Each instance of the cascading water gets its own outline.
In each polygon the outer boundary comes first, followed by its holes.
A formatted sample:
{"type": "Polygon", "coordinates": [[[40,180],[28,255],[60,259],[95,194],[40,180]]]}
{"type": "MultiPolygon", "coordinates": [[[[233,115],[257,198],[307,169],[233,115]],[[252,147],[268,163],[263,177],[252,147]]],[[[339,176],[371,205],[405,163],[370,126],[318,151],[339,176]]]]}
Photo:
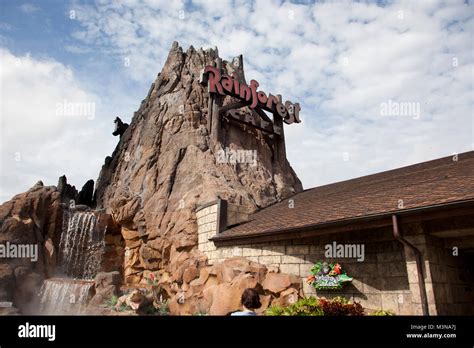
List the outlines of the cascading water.
{"type": "Polygon", "coordinates": [[[57,275],[63,278],[53,278],[45,280],[40,291],[40,314],[80,314],[84,312],[93,287],[93,279],[100,268],[105,248],[105,238],[106,228],[101,230],[97,228],[97,216],[92,212],[64,211],[62,231],[58,249],[58,262],[57,275]]]}
{"type": "Polygon", "coordinates": [[[44,281],[44,283],[40,292],[40,313],[49,315],[58,314],[81,314],[85,311],[93,283],[92,281],[75,280],[60,278],[52,278],[44,281]]]}
{"type": "Polygon", "coordinates": [[[96,274],[100,266],[105,247],[105,237],[106,229],[99,231],[96,228],[96,216],[91,212],[65,212],[63,223],[63,231],[59,246],[59,260],[60,270],[64,275],[82,279],[92,279],[96,274]]]}

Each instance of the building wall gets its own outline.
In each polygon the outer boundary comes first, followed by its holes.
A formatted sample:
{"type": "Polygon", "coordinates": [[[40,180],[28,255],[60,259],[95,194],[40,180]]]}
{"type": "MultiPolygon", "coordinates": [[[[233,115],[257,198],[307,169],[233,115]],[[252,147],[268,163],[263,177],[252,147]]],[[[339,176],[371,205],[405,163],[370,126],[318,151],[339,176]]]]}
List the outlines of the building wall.
{"type": "MultiPolygon", "coordinates": [[[[446,246],[443,239],[427,234],[434,225],[438,227],[443,224],[438,221],[432,221],[424,224],[411,224],[404,228],[405,238],[418,248],[422,253],[424,278],[430,315],[472,315],[474,311],[474,281],[471,269],[474,263],[473,254],[458,248],[458,254],[454,256],[452,248],[446,246]]],[[[415,259],[413,252],[407,248],[405,251],[410,288],[413,295],[415,308],[419,311],[420,303],[419,290],[415,259]]],[[[456,221],[452,221],[451,227],[456,226],[456,221]]],[[[444,228],[449,231],[449,223],[444,228]]],[[[462,247],[462,241],[459,241],[458,246],[462,247]]]]}
{"type": "Polygon", "coordinates": [[[434,290],[433,294],[434,298],[436,313],[431,314],[446,315],[471,315],[474,311],[474,284],[472,276],[468,267],[473,264],[472,255],[470,260],[469,255],[462,250],[458,250],[457,255],[453,255],[453,250],[445,247],[442,239],[430,236],[427,239],[426,248],[429,258],[428,266],[430,281],[434,290]]]}
{"type": "Polygon", "coordinates": [[[210,264],[220,262],[231,257],[244,257],[252,261],[264,264],[268,267],[278,267],[280,272],[297,275],[302,278],[303,290],[306,296],[316,295],[330,298],[336,296],[343,296],[359,302],[366,308],[391,310],[398,314],[415,314],[419,312],[414,307],[408,278],[403,246],[392,238],[391,229],[375,230],[370,233],[362,232],[347,234],[328,235],[304,240],[293,240],[260,244],[251,244],[218,248],[208,239],[216,235],[218,224],[218,214],[217,203],[197,211],[198,233],[198,248],[207,255],[210,264]],[[359,262],[353,258],[340,258],[334,259],[341,263],[348,275],[354,278],[352,283],[345,286],[343,290],[335,291],[318,291],[306,282],[306,278],[314,264],[319,261],[325,260],[325,245],[335,241],[339,244],[351,244],[356,243],[364,244],[365,250],[365,261],[359,262]]]}
{"type": "MultiPolygon", "coordinates": [[[[391,227],[326,235],[304,239],[279,241],[262,244],[250,244],[228,247],[217,247],[208,239],[216,235],[219,227],[218,205],[214,204],[197,211],[199,249],[207,255],[210,264],[223,261],[228,258],[238,256],[272,267],[278,268],[280,272],[298,275],[302,280],[304,295],[309,296],[314,295],[327,297],[344,296],[360,303],[369,310],[378,309],[390,310],[402,315],[422,315],[421,299],[415,255],[410,248],[404,246],[398,241],[394,239],[391,227]],[[322,260],[339,262],[348,275],[354,278],[351,284],[347,284],[341,291],[317,291],[305,281],[315,263],[322,260]],[[363,262],[359,262],[354,258],[327,259],[325,255],[325,245],[335,242],[339,244],[363,244],[365,249],[365,258],[363,262]]],[[[442,239],[427,234],[433,229],[431,225],[440,226],[439,222],[418,223],[404,224],[401,228],[403,236],[421,251],[423,262],[423,273],[430,315],[457,315],[474,313],[474,276],[465,268],[474,263],[473,255],[460,251],[460,256],[453,256],[452,249],[446,247],[442,239]]]]}

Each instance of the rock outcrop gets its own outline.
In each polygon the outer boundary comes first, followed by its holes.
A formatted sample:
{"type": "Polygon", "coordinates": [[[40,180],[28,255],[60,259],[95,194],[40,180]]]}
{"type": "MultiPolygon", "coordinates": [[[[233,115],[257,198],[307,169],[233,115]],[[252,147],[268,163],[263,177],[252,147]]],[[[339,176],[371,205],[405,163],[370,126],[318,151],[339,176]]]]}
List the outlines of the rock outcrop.
{"type": "MultiPolygon", "coordinates": [[[[183,267],[185,260],[196,260],[199,264],[202,257],[195,248],[197,244],[196,207],[219,198],[244,207],[252,212],[292,195],[302,189],[301,183],[287,161],[276,161],[271,144],[271,137],[252,127],[223,125],[223,140],[217,144],[211,143],[207,126],[209,93],[199,82],[200,71],[207,65],[213,64],[218,55],[216,50],[195,50],[192,46],[185,52],[174,42],[164,67],[121,138],[112,156],[106,158],[96,185],[95,197],[98,208],[104,208],[121,225],[126,247],[125,277],[127,282],[134,283],[141,280],[145,270],[164,270],[176,277],[176,272],[183,272],[195,262],[183,267]],[[256,151],[257,157],[256,163],[219,163],[216,152],[227,149],[256,151]]],[[[230,76],[237,69],[231,62],[223,61],[223,67],[230,76]]],[[[225,97],[221,104],[226,105],[233,101],[231,97],[225,97]]],[[[238,75],[243,77],[243,65],[239,66],[238,75]]],[[[195,271],[188,271],[184,274],[189,278],[195,271]]]]}
{"type": "Polygon", "coordinates": [[[41,285],[42,280],[46,277],[51,276],[55,268],[56,252],[54,245],[54,238],[61,229],[62,220],[61,207],[61,195],[55,186],[43,186],[43,182],[39,182],[26,192],[17,195],[7,202],[0,206],[0,244],[5,248],[17,248],[21,245],[25,250],[36,247],[37,257],[19,257],[18,253],[15,257],[7,257],[3,256],[0,260],[0,301],[12,302],[24,312],[28,312],[28,306],[41,285]]]}
{"type": "Polygon", "coordinates": [[[92,180],[88,180],[84,185],[81,190],[78,194],[78,200],[77,204],[83,205],[92,206],[93,202],[94,185],[94,181],[92,180]]]}
{"type": "MultiPolygon", "coordinates": [[[[28,191],[17,195],[0,206],[0,302],[10,302],[19,309],[21,313],[34,313],[36,309],[34,304],[44,279],[53,277],[61,270],[59,257],[61,234],[66,233],[68,221],[64,218],[70,213],[91,210],[88,206],[75,205],[75,200],[78,196],[76,189],[67,183],[66,176],[61,176],[58,182],[58,186],[44,186],[42,182],[38,182],[28,191]],[[14,248],[17,254],[6,253],[14,248]]],[[[110,215],[100,212],[93,212],[97,217],[96,230],[101,231],[106,231],[104,256],[99,266],[101,271],[112,271],[123,272],[124,243],[119,226],[114,222],[110,215]]]]}
{"type": "MultiPolygon", "coordinates": [[[[198,312],[223,315],[239,309],[241,292],[248,287],[256,288],[261,295],[262,311],[273,301],[285,303],[300,295],[300,281],[295,277],[278,273],[262,265],[240,258],[235,258],[210,266],[205,255],[197,249],[196,207],[220,198],[250,213],[286,198],[302,190],[301,183],[281,151],[276,153],[276,134],[268,134],[248,125],[222,122],[217,140],[211,136],[208,123],[209,113],[209,93],[200,83],[200,73],[205,66],[214,64],[218,56],[217,49],[195,50],[192,46],[185,52],[174,42],[165,64],[129,125],[120,128],[120,140],[112,155],[106,158],[92,195],[93,180],[88,181],[79,192],[61,176],[57,186],[45,187],[40,183],[25,193],[17,196],[0,207],[0,242],[15,241],[38,243],[42,248],[36,265],[25,261],[0,262],[0,300],[11,301],[16,294],[29,297],[17,290],[18,286],[27,282],[39,282],[53,273],[61,227],[61,212],[65,209],[90,212],[90,206],[107,218],[99,220],[106,224],[109,231],[105,237],[105,259],[101,271],[117,271],[111,276],[100,274],[96,281],[97,293],[93,302],[100,303],[108,296],[117,292],[118,273],[127,284],[146,284],[152,272],[166,298],[172,314],[192,314],[198,312]],[[250,151],[254,158],[251,162],[222,160],[221,153],[228,151],[250,151]]],[[[241,81],[245,80],[242,58],[237,56],[232,62],[222,61],[222,68],[229,75],[235,74],[241,81]]],[[[226,106],[235,101],[231,96],[219,98],[219,106],[226,106]]],[[[240,112],[251,113],[245,106],[240,112]]]]}

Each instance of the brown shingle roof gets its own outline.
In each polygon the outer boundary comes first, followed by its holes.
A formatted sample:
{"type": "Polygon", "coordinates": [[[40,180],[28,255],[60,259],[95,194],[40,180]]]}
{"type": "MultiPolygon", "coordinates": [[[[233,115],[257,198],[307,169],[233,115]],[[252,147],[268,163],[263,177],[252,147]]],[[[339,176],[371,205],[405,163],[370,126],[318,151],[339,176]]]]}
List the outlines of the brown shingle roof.
{"type": "Polygon", "coordinates": [[[252,214],[247,222],[224,231],[212,240],[224,240],[235,237],[253,236],[268,232],[270,234],[277,230],[296,229],[349,219],[430,206],[450,203],[474,199],[474,151],[458,154],[458,161],[454,161],[452,156],[362,177],[306,190],[290,198],[294,203],[294,209],[289,208],[289,199],[280,202],[252,214]],[[399,208],[399,203],[403,203],[403,208],[399,208]]]}

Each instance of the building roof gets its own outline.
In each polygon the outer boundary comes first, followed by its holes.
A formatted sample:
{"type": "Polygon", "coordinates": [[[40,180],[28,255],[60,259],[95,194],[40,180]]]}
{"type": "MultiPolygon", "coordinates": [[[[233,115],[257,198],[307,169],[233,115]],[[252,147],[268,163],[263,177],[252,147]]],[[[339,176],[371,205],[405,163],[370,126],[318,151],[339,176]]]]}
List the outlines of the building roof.
{"type": "Polygon", "coordinates": [[[362,177],[305,190],[285,200],[263,209],[249,216],[248,221],[224,231],[212,239],[215,242],[241,238],[268,235],[284,230],[292,231],[341,221],[345,221],[391,213],[401,213],[418,208],[438,206],[447,206],[453,203],[474,200],[474,151],[459,154],[456,162],[451,156],[362,177]],[[289,208],[289,200],[293,201],[294,208],[289,208]]]}

